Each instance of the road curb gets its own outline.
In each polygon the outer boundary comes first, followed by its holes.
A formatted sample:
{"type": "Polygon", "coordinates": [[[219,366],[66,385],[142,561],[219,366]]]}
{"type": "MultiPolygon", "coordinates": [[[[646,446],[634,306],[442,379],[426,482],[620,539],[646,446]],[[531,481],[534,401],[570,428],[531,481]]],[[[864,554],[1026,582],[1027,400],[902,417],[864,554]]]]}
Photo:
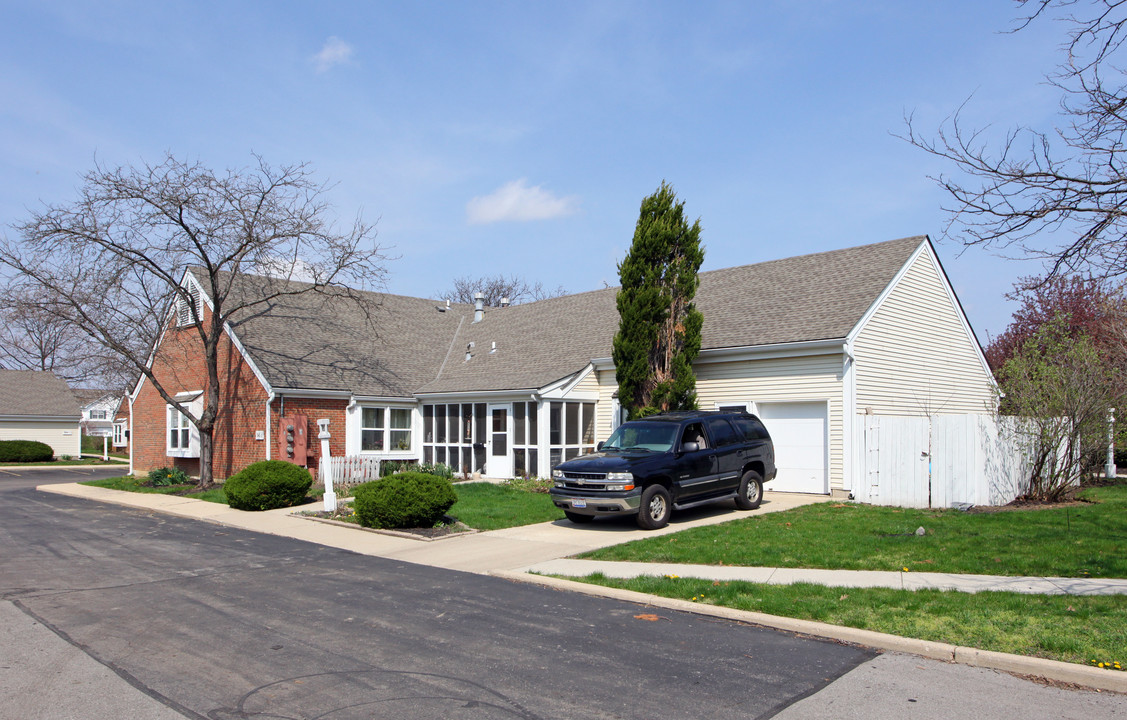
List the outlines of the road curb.
{"type": "Polygon", "coordinates": [[[517,582],[535,584],[551,588],[741,622],[820,638],[850,643],[884,651],[907,653],[933,659],[1078,685],[1090,688],[1127,694],[1127,672],[1112,671],[1071,663],[956,646],[948,644],[902,637],[878,632],[704,604],[558,578],[531,574],[518,571],[493,571],[491,575],[517,582]]]}

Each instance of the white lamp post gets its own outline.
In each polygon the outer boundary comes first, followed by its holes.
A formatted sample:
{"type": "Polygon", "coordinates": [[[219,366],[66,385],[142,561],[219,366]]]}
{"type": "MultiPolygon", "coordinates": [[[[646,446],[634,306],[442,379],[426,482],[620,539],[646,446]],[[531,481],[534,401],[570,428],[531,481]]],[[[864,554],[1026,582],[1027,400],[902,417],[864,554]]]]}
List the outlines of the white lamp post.
{"type": "Polygon", "coordinates": [[[1114,416],[1115,408],[1109,408],[1108,423],[1108,439],[1107,462],[1105,468],[1105,478],[1110,479],[1116,478],[1117,470],[1114,460],[1114,416]]]}
{"type": "Polygon", "coordinates": [[[331,436],[327,429],[331,421],[327,418],[317,420],[319,428],[318,438],[321,443],[321,457],[319,463],[325,487],[324,498],[324,511],[333,512],[337,507],[337,500],[333,485],[332,473],[329,461],[331,457],[329,442],[331,436]]]}

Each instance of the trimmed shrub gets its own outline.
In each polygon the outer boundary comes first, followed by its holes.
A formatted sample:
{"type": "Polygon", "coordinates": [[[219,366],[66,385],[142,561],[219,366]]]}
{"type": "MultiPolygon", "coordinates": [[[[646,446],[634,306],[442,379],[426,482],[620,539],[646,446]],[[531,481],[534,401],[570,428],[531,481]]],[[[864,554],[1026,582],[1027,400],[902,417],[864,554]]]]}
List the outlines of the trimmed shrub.
{"type": "Polygon", "coordinates": [[[303,501],[312,484],[312,477],[308,469],[280,460],[268,460],[251,464],[235,475],[226,480],[223,486],[229,506],[236,509],[256,511],[293,506],[303,501]]]}
{"type": "Polygon", "coordinates": [[[448,479],[420,472],[403,472],[389,477],[355,486],[353,493],[353,508],[360,524],[365,527],[380,528],[399,528],[432,527],[441,520],[444,515],[457,500],[457,496],[451,483],[448,479]]]}
{"type": "Polygon", "coordinates": [[[177,468],[164,467],[152,470],[148,474],[148,482],[151,486],[160,487],[189,484],[191,481],[184,471],[177,468]]]}
{"type": "Polygon", "coordinates": [[[8,441],[0,441],[0,462],[38,462],[51,461],[54,455],[51,447],[43,442],[26,440],[10,440],[8,441]]]}

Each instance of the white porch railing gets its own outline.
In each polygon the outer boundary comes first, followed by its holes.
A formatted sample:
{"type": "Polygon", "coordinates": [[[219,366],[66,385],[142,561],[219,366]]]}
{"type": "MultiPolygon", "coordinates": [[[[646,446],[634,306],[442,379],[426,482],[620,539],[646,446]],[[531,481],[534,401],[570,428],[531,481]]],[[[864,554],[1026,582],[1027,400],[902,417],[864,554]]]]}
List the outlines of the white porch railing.
{"type": "Polygon", "coordinates": [[[351,488],[362,483],[380,479],[380,459],[366,456],[334,456],[327,458],[321,458],[319,465],[319,480],[324,486],[328,473],[335,491],[340,497],[345,497],[351,494],[351,488]]]}

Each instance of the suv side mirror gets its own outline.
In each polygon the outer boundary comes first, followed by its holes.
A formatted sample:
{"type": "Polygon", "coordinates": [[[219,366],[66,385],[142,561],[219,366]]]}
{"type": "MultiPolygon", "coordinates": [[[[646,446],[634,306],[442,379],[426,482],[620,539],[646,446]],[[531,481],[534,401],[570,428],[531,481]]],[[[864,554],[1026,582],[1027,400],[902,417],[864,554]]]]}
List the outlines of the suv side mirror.
{"type": "Polygon", "coordinates": [[[681,452],[686,453],[696,452],[700,449],[698,443],[693,441],[688,441],[681,444],[681,452]]]}
{"type": "Polygon", "coordinates": [[[604,441],[601,441],[597,443],[596,448],[597,451],[601,451],[604,445],[604,441]]]}

